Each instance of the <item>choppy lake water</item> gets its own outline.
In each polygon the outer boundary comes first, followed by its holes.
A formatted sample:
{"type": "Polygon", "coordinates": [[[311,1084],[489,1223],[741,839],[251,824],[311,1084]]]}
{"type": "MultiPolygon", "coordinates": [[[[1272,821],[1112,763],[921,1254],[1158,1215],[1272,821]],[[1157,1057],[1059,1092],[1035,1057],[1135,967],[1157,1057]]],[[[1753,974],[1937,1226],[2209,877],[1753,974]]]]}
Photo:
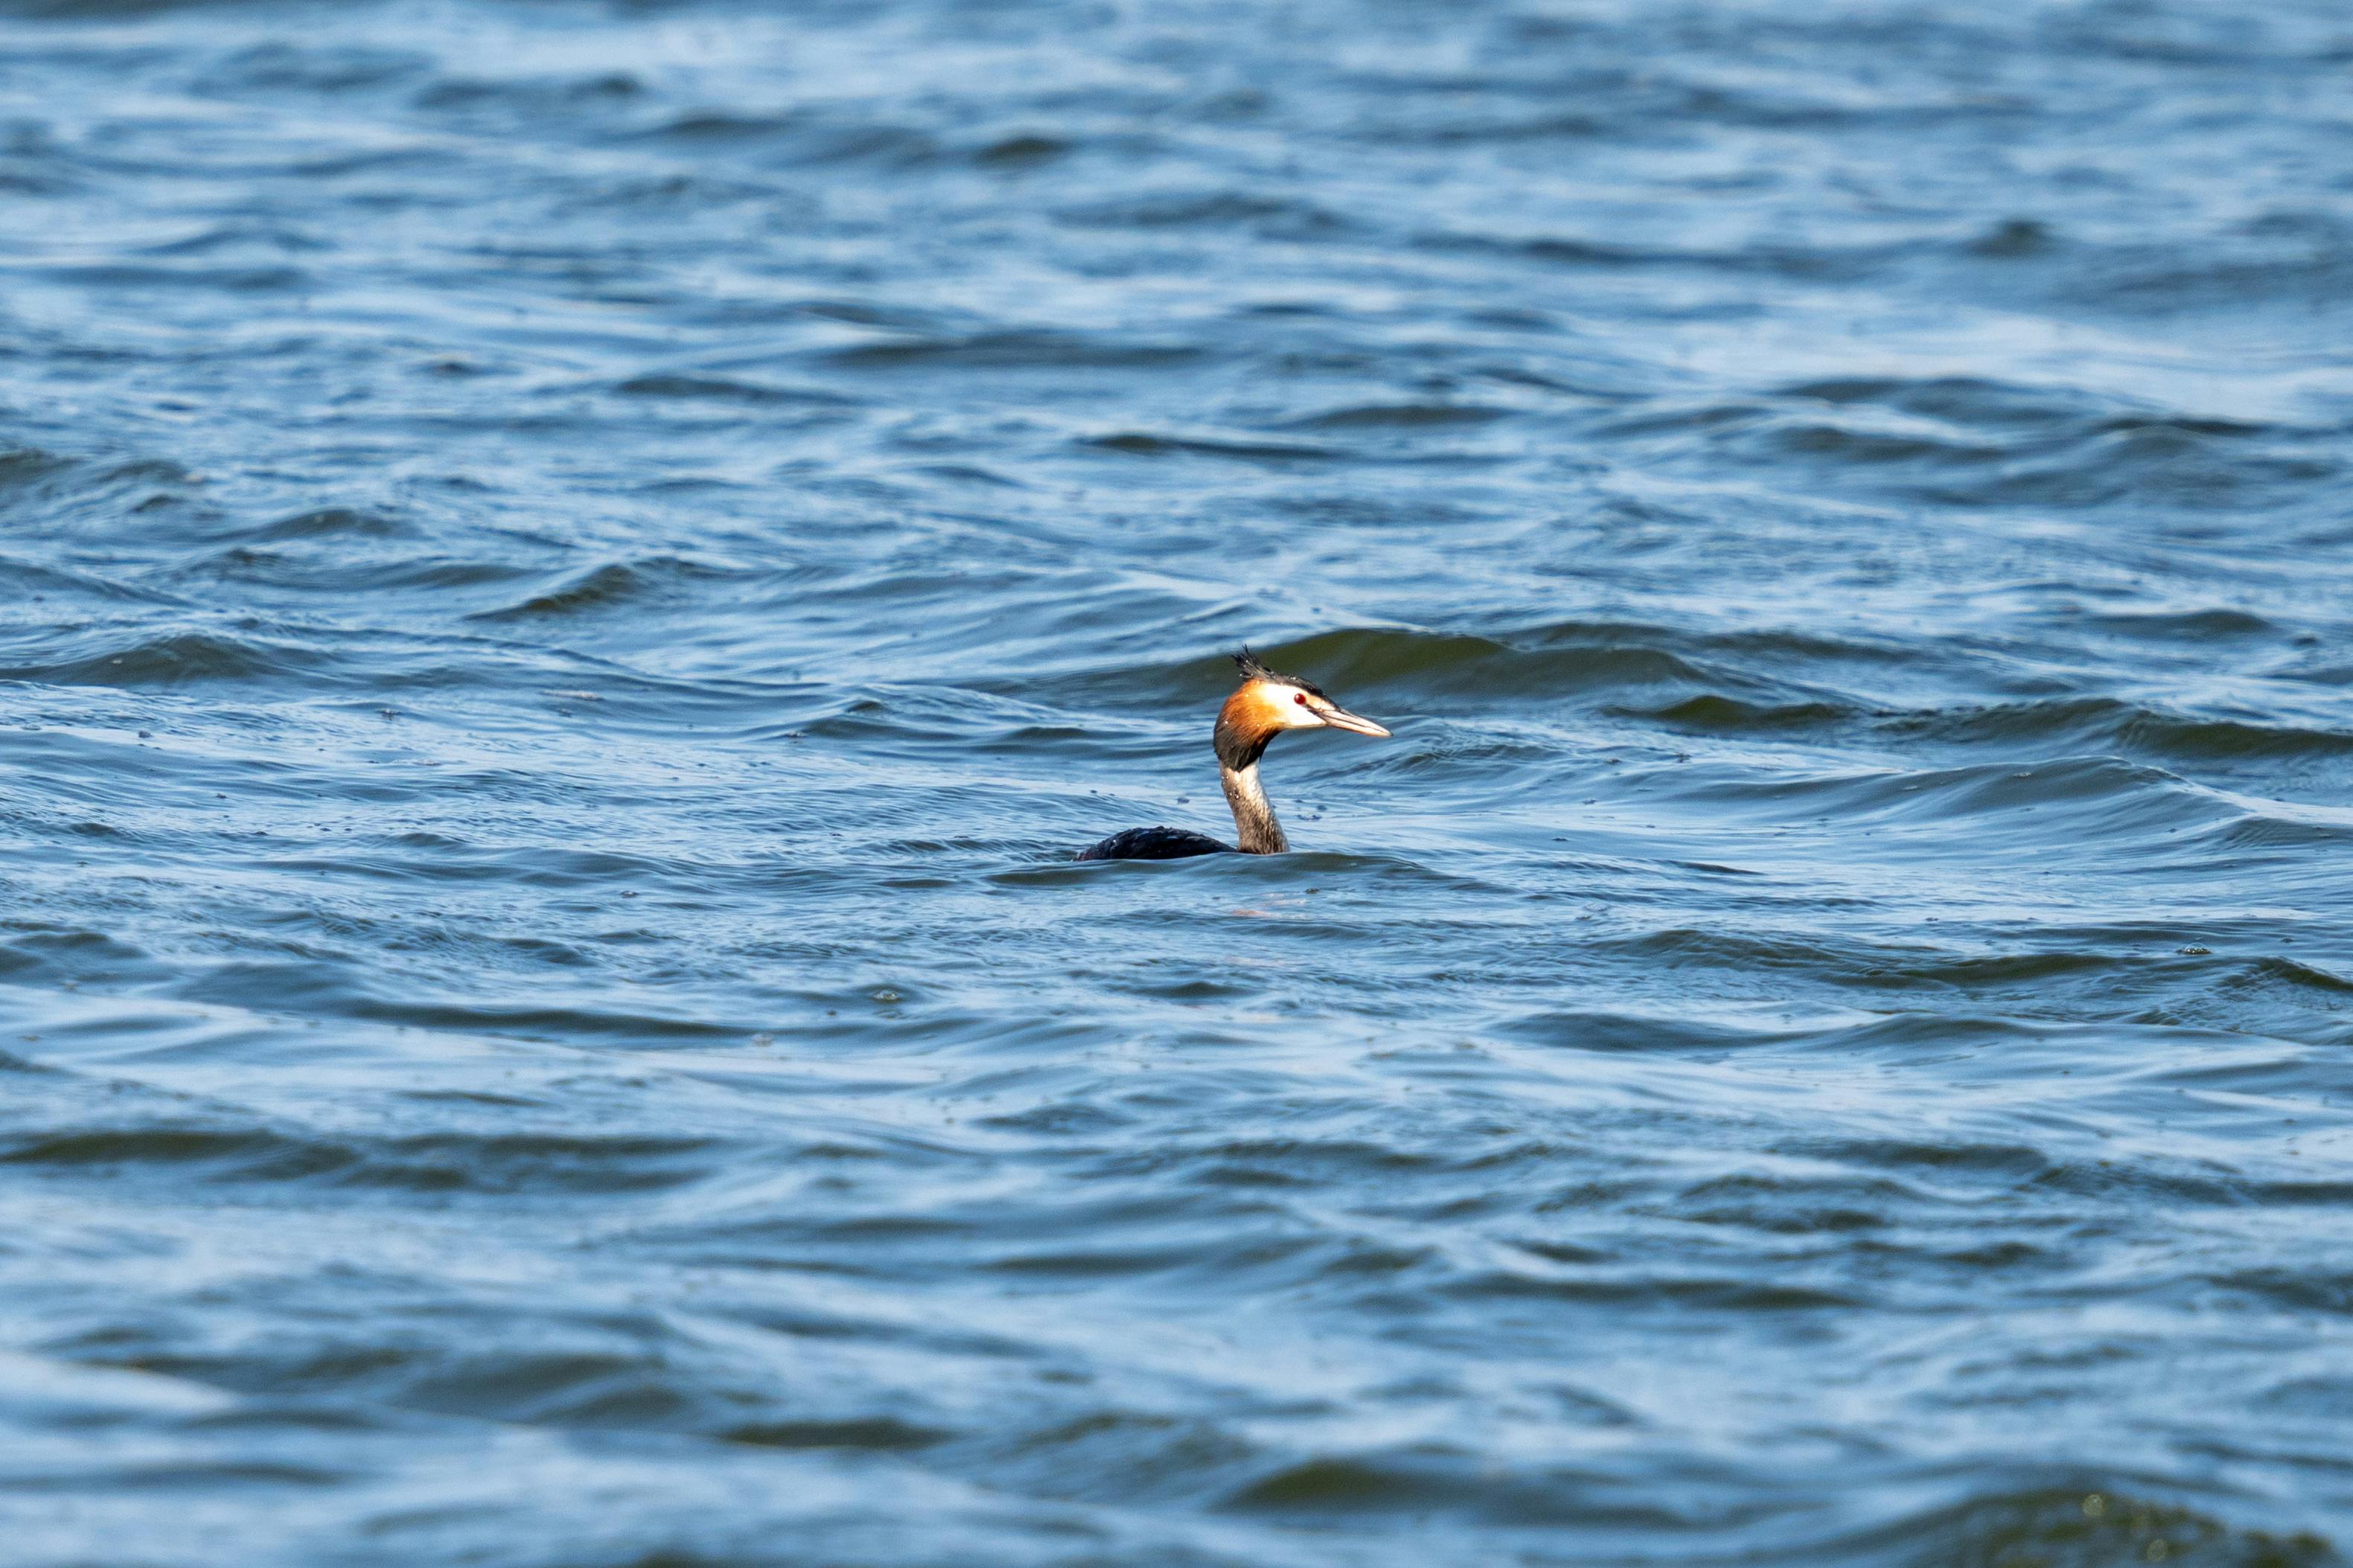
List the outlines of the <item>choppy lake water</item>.
{"type": "Polygon", "coordinates": [[[2333,4],[1612,3],[747,5],[7,3],[0,28],[0,1558],[37,1564],[622,1564],[2324,1563],[2353,1535],[2353,15],[2333,4]],[[1245,640],[1396,733],[1286,737],[1265,765],[1299,854],[1076,866],[1092,838],[1153,821],[1226,832],[1207,731],[1245,640]]]}

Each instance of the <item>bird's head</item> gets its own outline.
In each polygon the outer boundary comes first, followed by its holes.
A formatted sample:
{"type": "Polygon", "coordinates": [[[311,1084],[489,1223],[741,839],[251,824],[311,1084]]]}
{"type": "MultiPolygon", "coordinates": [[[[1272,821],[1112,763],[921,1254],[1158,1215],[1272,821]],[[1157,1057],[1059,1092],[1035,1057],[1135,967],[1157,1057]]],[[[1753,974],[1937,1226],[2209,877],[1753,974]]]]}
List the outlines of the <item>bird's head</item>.
{"type": "Polygon", "coordinates": [[[1274,736],[1287,730],[1331,728],[1375,737],[1386,737],[1391,732],[1376,722],[1345,710],[1312,682],[1267,668],[1246,647],[1235,657],[1242,682],[1221,708],[1215,730],[1215,746],[1221,762],[1238,770],[1253,765],[1274,736]]]}

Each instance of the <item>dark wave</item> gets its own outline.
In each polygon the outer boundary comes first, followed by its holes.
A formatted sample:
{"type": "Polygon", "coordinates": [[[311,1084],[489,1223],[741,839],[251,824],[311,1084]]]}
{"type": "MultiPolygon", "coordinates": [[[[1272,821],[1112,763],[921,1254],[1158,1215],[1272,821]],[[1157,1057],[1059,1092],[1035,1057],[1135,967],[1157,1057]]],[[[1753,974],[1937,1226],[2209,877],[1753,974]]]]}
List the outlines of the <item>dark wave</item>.
{"type": "Polygon", "coordinates": [[[53,1169],[100,1168],[115,1175],[143,1168],[169,1167],[183,1180],[270,1184],[311,1183],[425,1192],[456,1191],[628,1192],[675,1185],[709,1173],[712,1145],[698,1139],[592,1138],[541,1135],[472,1137],[438,1135],[353,1142],[290,1136],[266,1129],[229,1130],[215,1126],[158,1126],[62,1131],[0,1142],[0,1165],[53,1169]]]}
{"type": "Polygon", "coordinates": [[[1140,456],[1188,455],[1271,462],[1315,461],[1335,459],[1340,454],[1328,448],[1300,443],[1251,442],[1198,437],[1182,437],[1138,432],[1123,433],[1086,438],[1085,445],[1095,449],[1140,456]]]}
{"type": "Polygon", "coordinates": [[[1893,723],[1898,732],[1962,742],[2034,742],[2076,746],[2103,743],[2130,755],[2214,762],[2245,759],[2330,758],[2353,751],[2353,733],[2297,725],[2253,723],[2238,720],[2202,718],[2110,698],[2073,697],[1907,716],[1893,723]]]}
{"type": "Polygon", "coordinates": [[[1214,190],[1187,194],[1159,194],[1062,209],[1056,215],[1058,221],[1076,226],[1155,229],[1184,229],[1246,226],[1264,233],[1300,240],[1340,236],[1353,226],[1341,216],[1303,199],[1244,192],[1214,190]]]}
{"type": "Polygon", "coordinates": [[[851,400],[821,390],[803,388],[779,388],[723,377],[677,374],[649,374],[633,377],[618,384],[615,390],[626,395],[678,400],[706,400],[757,405],[842,405],[851,400]]]}
{"type": "Polygon", "coordinates": [[[941,157],[943,145],[934,134],[918,127],[881,122],[841,122],[809,115],[756,115],[710,110],[686,113],[638,134],[637,140],[696,147],[718,146],[784,156],[797,165],[874,163],[888,167],[919,164],[941,157]]]}
{"type": "Polygon", "coordinates": [[[278,640],[191,630],[109,644],[97,651],[48,662],[0,666],[0,679],[70,686],[154,687],[170,688],[214,682],[241,683],[291,679],[302,681],[334,666],[333,658],[319,649],[278,640]]]}
{"type": "Polygon", "coordinates": [[[1074,151],[1074,144],[1067,139],[1050,134],[1021,133],[1004,137],[989,142],[973,153],[974,161],[986,166],[1014,167],[1034,166],[1067,156],[1074,151]]]}
{"type": "Polygon", "coordinates": [[[728,580],[743,574],[730,569],[675,557],[659,556],[619,562],[609,562],[574,575],[547,591],[507,607],[475,613],[470,619],[497,621],[579,616],[648,605],[692,592],[697,585],[728,580]]]}
{"type": "Polygon", "coordinates": [[[2337,1559],[2330,1542],[2312,1532],[2249,1528],[2187,1503],[2147,1495],[2146,1485],[2126,1477],[2112,1482],[2089,1472],[2069,1486],[2031,1486],[1944,1504],[1816,1548],[1820,1562],[1984,1562],[2036,1560],[2079,1568],[2101,1568],[2176,1559],[2250,1568],[2318,1568],[2337,1559]]]}
{"type": "Polygon", "coordinates": [[[349,536],[362,538],[394,538],[413,535],[417,530],[396,518],[360,509],[331,507],[290,516],[252,531],[248,537],[261,541],[288,541],[349,536]]]}
{"type": "Polygon", "coordinates": [[[1335,409],[1292,422],[1302,429],[1417,428],[1482,425],[1510,416],[1510,410],[1478,405],[1434,403],[1373,405],[1335,409]]]}
{"type": "Polygon", "coordinates": [[[874,342],[830,351],[822,356],[825,363],[849,370],[937,369],[1005,369],[1008,370],[1117,369],[1180,365],[1203,357],[1202,348],[1179,342],[1124,341],[1112,337],[1031,329],[997,331],[954,336],[874,342]]]}

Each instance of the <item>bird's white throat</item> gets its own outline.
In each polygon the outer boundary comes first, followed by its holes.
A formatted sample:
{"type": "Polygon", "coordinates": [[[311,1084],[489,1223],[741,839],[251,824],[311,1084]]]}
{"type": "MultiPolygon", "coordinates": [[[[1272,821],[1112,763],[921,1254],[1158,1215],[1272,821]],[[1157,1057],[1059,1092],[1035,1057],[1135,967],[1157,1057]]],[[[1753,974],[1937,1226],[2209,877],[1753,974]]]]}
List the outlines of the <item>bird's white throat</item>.
{"type": "Polygon", "coordinates": [[[1257,763],[1238,770],[1220,763],[1221,785],[1236,823],[1239,848],[1245,853],[1273,854],[1287,852],[1289,846],[1260,783],[1257,763]]]}

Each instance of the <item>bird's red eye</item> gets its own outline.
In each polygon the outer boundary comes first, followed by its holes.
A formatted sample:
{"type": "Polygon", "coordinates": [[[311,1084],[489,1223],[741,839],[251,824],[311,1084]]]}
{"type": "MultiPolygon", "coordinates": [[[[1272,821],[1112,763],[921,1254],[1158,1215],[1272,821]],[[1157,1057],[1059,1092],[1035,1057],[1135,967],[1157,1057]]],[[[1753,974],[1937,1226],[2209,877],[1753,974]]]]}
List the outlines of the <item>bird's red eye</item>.
{"type": "Polygon", "coordinates": [[[1303,706],[1307,705],[1308,700],[1307,696],[1303,693],[1295,696],[1294,700],[1298,705],[1303,706]]]}

